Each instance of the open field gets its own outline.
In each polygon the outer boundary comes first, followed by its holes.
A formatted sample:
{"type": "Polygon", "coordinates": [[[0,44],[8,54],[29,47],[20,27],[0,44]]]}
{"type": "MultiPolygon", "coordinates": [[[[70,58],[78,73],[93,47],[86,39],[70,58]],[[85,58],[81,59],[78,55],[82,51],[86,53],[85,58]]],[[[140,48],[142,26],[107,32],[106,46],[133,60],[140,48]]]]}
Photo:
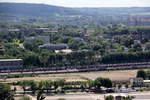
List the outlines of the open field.
{"type": "Polygon", "coordinates": [[[89,79],[92,79],[93,80],[97,78],[98,77],[102,77],[109,78],[114,81],[128,81],[130,77],[131,78],[136,77],[136,74],[138,70],[117,70],[113,71],[105,71],[89,72],[73,73],[56,74],[49,74],[39,75],[32,77],[28,77],[14,78],[10,78],[5,81],[7,82],[11,82],[23,80],[33,80],[38,81],[45,80],[49,80],[64,79],[67,81],[85,81],[89,79]]]}
{"type": "Polygon", "coordinates": [[[116,71],[101,71],[95,72],[83,73],[79,73],[75,74],[78,75],[82,77],[88,78],[89,79],[93,79],[93,80],[97,78],[98,77],[110,78],[111,80],[116,81],[126,81],[130,79],[128,78],[136,77],[136,74],[138,70],[118,70],[116,71]]]}

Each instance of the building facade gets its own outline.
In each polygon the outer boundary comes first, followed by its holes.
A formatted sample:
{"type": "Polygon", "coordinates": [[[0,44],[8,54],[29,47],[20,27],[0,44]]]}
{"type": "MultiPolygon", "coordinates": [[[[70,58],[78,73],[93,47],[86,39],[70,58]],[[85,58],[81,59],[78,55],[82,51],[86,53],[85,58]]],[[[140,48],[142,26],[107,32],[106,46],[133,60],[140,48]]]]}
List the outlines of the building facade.
{"type": "Polygon", "coordinates": [[[12,70],[21,69],[23,66],[23,60],[21,59],[0,59],[0,70],[12,70]]]}
{"type": "Polygon", "coordinates": [[[68,45],[66,44],[43,44],[45,45],[40,45],[39,48],[41,49],[54,50],[59,50],[68,49],[68,45]]]}

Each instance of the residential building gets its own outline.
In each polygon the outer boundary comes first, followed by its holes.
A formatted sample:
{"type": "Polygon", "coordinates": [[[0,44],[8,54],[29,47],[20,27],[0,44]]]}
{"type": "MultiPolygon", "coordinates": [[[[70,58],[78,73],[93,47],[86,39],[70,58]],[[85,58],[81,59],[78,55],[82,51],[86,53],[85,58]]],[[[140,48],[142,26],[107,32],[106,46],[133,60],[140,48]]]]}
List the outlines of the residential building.
{"type": "Polygon", "coordinates": [[[137,87],[142,86],[144,82],[143,78],[131,78],[130,80],[130,84],[133,86],[137,87]]]}
{"type": "Polygon", "coordinates": [[[54,50],[59,50],[68,49],[68,45],[66,44],[43,44],[45,45],[40,45],[39,48],[41,49],[54,50]]]}
{"type": "Polygon", "coordinates": [[[49,36],[36,36],[34,37],[26,37],[24,41],[25,42],[33,42],[39,40],[44,42],[42,43],[46,43],[44,44],[49,43],[49,36]]]}
{"type": "Polygon", "coordinates": [[[66,54],[74,52],[73,50],[69,49],[66,49],[62,50],[55,50],[55,53],[62,53],[66,54]]]}

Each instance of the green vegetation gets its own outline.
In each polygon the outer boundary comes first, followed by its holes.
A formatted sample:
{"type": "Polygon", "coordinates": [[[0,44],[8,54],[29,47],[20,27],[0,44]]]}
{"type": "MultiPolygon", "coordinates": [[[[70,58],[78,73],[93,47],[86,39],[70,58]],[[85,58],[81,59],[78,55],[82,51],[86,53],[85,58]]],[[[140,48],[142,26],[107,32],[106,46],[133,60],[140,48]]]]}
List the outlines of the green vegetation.
{"type": "Polygon", "coordinates": [[[145,79],[150,79],[150,71],[149,70],[145,71],[147,70],[139,70],[137,73],[137,77],[145,79]]]}
{"type": "Polygon", "coordinates": [[[114,98],[118,98],[120,100],[132,100],[133,98],[134,97],[126,96],[128,97],[121,96],[117,96],[115,97],[111,95],[108,96],[107,97],[106,95],[105,100],[117,100],[114,98]]]}
{"type": "Polygon", "coordinates": [[[42,93],[44,92],[45,93],[65,93],[65,92],[74,90],[82,92],[80,91],[90,91],[101,92],[101,87],[110,88],[111,88],[113,83],[112,82],[110,79],[104,78],[97,78],[96,80],[92,81],[93,80],[88,81],[84,81],[68,82],[64,81],[66,80],[60,79],[52,81],[50,80],[37,82],[33,81],[20,81],[16,83],[13,84],[18,85],[20,85],[24,91],[24,95],[25,94],[27,90],[31,90],[33,94],[37,94],[39,98],[44,98],[42,93]]]}
{"type": "Polygon", "coordinates": [[[13,91],[11,91],[10,85],[6,84],[0,83],[0,99],[3,100],[13,100],[13,91]]]}
{"type": "Polygon", "coordinates": [[[123,63],[138,62],[149,62],[150,58],[150,52],[148,51],[144,51],[146,52],[133,52],[125,53],[127,52],[118,53],[114,53],[106,55],[101,59],[101,62],[106,63],[123,63]]]}
{"type": "Polygon", "coordinates": [[[113,96],[110,95],[110,96],[105,97],[105,100],[115,100],[113,96]]]}
{"type": "Polygon", "coordinates": [[[0,58],[22,58],[24,62],[24,69],[29,68],[29,69],[40,68],[46,68],[62,66],[75,66],[79,65],[81,66],[85,65],[89,65],[105,63],[118,63],[139,62],[146,62],[150,60],[149,44],[149,37],[148,33],[150,32],[150,27],[142,27],[144,26],[136,27],[129,27],[121,24],[117,25],[113,25],[102,27],[97,26],[89,27],[91,26],[86,27],[63,25],[59,25],[57,29],[55,25],[19,25],[8,25],[0,24],[0,27],[8,30],[13,28],[21,31],[4,31],[0,32],[0,58]],[[70,53],[65,53],[61,52],[57,53],[53,50],[39,49],[39,45],[45,44],[45,39],[32,39],[31,37],[37,38],[40,36],[45,36],[49,39],[48,43],[59,44],[64,43],[68,45],[70,49],[74,51],[70,53]],[[52,32],[37,31],[38,28],[45,28],[52,32]],[[88,32],[88,30],[92,31],[88,37],[86,35],[88,32]],[[57,31],[53,33],[54,28],[57,31]],[[26,41],[30,39],[33,41],[26,41]],[[140,37],[142,33],[142,39],[140,37]]]}

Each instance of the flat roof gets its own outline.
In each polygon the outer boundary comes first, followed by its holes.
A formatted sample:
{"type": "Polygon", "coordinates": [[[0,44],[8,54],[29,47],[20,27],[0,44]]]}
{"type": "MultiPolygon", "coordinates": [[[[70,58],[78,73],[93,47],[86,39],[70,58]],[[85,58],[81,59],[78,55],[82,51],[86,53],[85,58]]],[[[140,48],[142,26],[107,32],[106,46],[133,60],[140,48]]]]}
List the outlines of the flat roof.
{"type": "Polygon", "coordinates": [[[22,61],[22,59],[0,59],[0,61],[22,61]]]}
{"type": "Polygon", "coordinates": [[[144,83],[150,83],[150,80],[144,80],[144,83]]]}

